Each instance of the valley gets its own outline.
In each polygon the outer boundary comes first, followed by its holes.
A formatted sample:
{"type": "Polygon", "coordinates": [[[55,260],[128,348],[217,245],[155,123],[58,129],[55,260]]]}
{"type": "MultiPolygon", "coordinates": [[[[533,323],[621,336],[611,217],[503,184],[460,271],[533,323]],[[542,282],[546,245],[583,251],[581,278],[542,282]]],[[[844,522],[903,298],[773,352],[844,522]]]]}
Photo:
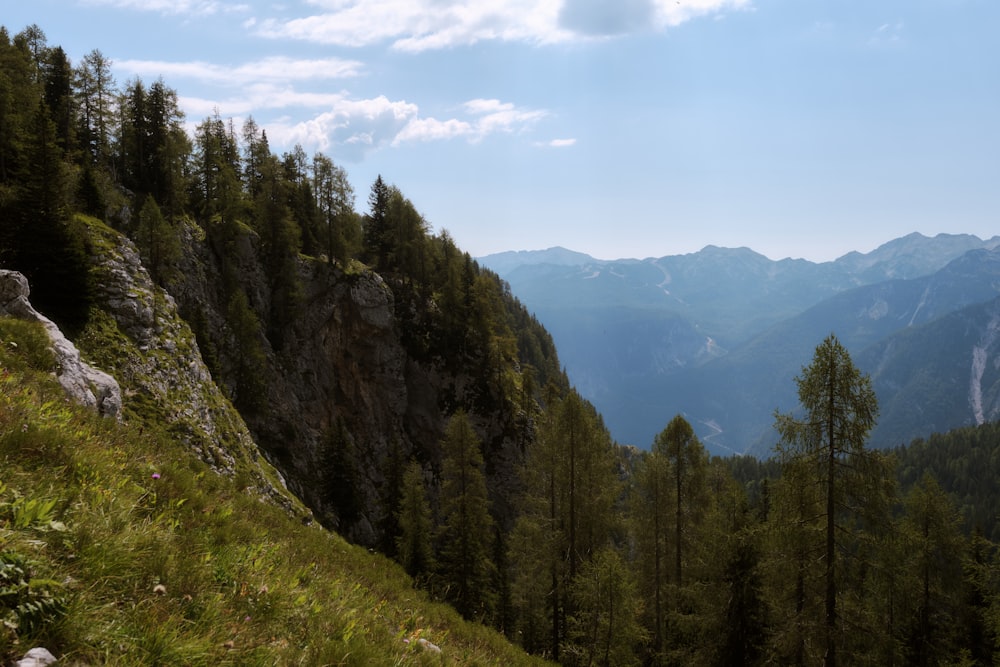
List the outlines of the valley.
{"type": "Polygon", "coordinates": [[[888,447],[911,438],[996,418],[1000,406],[991,401],[997,388],[982,384],[979,370],[997,364],[996,342],[987,324],[977,325],[981,340],[955,346],[940,340],[933,350],[907,350],[917,329],[957,315],[964,308],[990,310],[989,302],[1000,294],[1000,236],[984,240],[968,235],[940,235],[931,239],[916,233],[887,243],[868,254],[850,253],[832,262],[820,263],[788,259],[773,261],[746,248],[730,249],[711,247],[689,255],[607,261],[559,248],[534,252],[500,253],[479,260],[510,283],[512,291],[552,334],[570,379],[603,414],[615,439],[645,449],[672,414],[684,414],[698,428],[698,435],[713,453],[767,455],[775,441],[771,415],[794,406],[793,381],[810,349],[828,333],[836,333],[873,378],[881,404],[889,406],[873,435],[873,446],[888,447]],[[898,384],[899,365],[909,359],[914,377],[951,354],[969,363],[948,362],[948,375],[919,389],[898,384]],[[934,408],[942,398],[934,386],[964,387],[951,393],[948,411],[934,408]]]}

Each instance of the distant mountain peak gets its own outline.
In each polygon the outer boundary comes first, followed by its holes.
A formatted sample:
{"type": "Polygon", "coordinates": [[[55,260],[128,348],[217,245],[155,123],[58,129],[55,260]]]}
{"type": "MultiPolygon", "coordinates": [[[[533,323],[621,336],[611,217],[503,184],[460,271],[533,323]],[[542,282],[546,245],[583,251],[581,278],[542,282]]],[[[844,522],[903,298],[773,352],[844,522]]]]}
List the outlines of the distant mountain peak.
{"type": "Polygon", "coordinates": [[[478,258],[479,263],[501,275],[505,274],[520,266],[529,265],[580,266],[603,262],[587,254],[570,250],[561,246],[556,246],[541,250],[523,250],[502,252],[478,258]]]}

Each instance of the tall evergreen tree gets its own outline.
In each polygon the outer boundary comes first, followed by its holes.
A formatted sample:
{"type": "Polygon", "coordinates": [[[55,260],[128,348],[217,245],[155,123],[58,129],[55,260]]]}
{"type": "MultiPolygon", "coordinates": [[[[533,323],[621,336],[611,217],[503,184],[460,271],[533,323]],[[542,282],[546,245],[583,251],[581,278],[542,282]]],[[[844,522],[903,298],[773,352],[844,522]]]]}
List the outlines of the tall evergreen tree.
{"type": "Polygon", "coordinates": [[[360,240],[353,208],[354,204],[354,191],[343,168],[334,164],[333,160],[321,153],[316,153],[313,158],[313,186],[324,227],[324,248],[329,264],[335,260],[346,261],[355,250],[360,240]]]}
{"type": "Polygon", "coordinates": [[[338,530],[344,534],[359,517],[363,509],[363,503],[360,496],[361,490],[358,455],[353,436],[349,432],[343,418],[338,416],[325,438],[324,467],[325,500],[332,505],[338,521],[338,530]]]}
{"type": "Polygon", "coordinates": [[[56,143],[62,153],[66,154],[75,149],[75,108],[73,90],[73,71],[68,58],[61,46],[48,49],[44,66],[44,99],[54,126],[56,143]]]}
{"type": "Polygon", "coordinates": [[[870,378],[854,366],[848,353],[834,335],[830,335],[816,349],[813,360],[796,379],[799,399],[805,413],[802,419],[789,414],[776,414],[775,427],[781,439],[776,449],[787,468],[790,464],[816,484],[821,502],[818,512],[822,526],[823,539],[822,558],[824,574],[822,642],[824,664],[833,667],[837,662],[838,649],[843,642],[843,632],[838,614],[839,582],[838,554],[851,533],[860,534],[864,519],[870,528],[873,521],[885,520],[888,512],[889,469],[884,456],[865,449],[865,441],[877,418],[878,406],[870,378]]]}
{"type": "Polygon", "coordinates": [[[956,652],[956,629],[959,613],[962,571],[960,558],[956,558],[963,545],[958,526],[958,516],[952,504],[932,476],[925,474],[920,483],[912,489],[906,499],[903,529],[908,549],[912,579],[916,589],[914,613],[906,630],[907,664],[922,667],[941,664],[956,652]]]}
{"type": "Polygon", "coordinates": [[[694,583],[687,588],[687,568],[702,538],[701,528],[709,503],[706,484],[708,464],[707,457],[690,424],[677,414],[655,438],[652,449],[644,458],[639,468],[633,500],[637,522],[635,530],[639,569],[643,574],[647,603],[646,621],[651,641],[649,661],[653,664],[665,664],[690,651],[699,638],[691,631],[696,613],[696,598],[704,596],[704,586],[694,583]],[[696,595],[691,592],[696,586],[700,592],[696,595]]]}
{"type": "Polygon", "coordinates": [[[181,259],[182,249],[176,229],[163,215],[153,196],[145,196],[138,214],[137,236],[137,244],[153,279],[162,285],[174,277],[174,266],[181,259]]]}
{"type": "Polygon", "coordinates": [[[458,410],[449,420],[442,444],[442,464],[440,501],[442,524],[439,534],[441,578],[446,589],[446,597],[451,600],[458,611],[467,618],[483,618],[492,614],[496,598],[491,590],[495,566],[490,556],[494,533],[486,488],[480,439],[475,434],[467,413],[458,410]]]}
{"type": "Polygon", "coordinates": [[[364,230],[364,244],[365,258],[377,269],[386,269],[391,251],[391,240],[389,226],[389,214],[390,188],[379,174],[376,181],[372,184],[368,199],[369,211],[365,219],[364,230]]]}
{"type": "Polygon", "coordinates": [[[396,549],[399,561],[405,570],[421,585],[426,586],[436,567],[432,544],[434,526],[430,506],[427,500],[423,469],[416,461],[412,461],[406,468],[402,478],[402,484],[398,515],[399,534],[396,540],[396,549]]]}
{"type": "MultiPolygon", "coordinates": [[[[620,497],[621,484],[617,476],[612,442],[598,415],[575,391],[569,391],[565,397],[559,398],[557,387],[548,386],[544,402],[549,408],[540,425],[538,439],[527,455],[523,476],[525,490],[517,533],[522,536],[544,534],[542,563],[526,572],[523,567],[515,584],[520,591],[531,585],[545,591],[548,645],[544,652],[554,660],[559,660],[561,648],[566,640],[567,623],[573,612],[572,584],[582,564],[607,545],[619,528],[615,504],[620,497]]],[[[540,628],[525,627],[520,630],[533,637],[540,636],[540,628]]],[[[525,622],[535,623],[540,619],[534,607],[525,622]]],[[[525,555],[515,549],[512,559],[519,562],[525,555]]],[[[531,548],[529,541],[517,539],[514,544],[531,548]]]]}
{"type": "Polygon", "coordinates": [[[88,156],[90,163],[107,169],[111,169],[111,139],[114,120],[114,80],[111,70],[112,62],[99,50],[95,49],[85,55],[76,71],[76,81],[77,105],[79,109],[79,139],[84,153],[88,156]]]}
{"type": "Polygon", "coordinates": [[[597,665],[604,667],[623,667],[640,664],[637,649],[645,640],[645,632],[639,621],[641,601],[634,575],[618,551],[608,544],[600,549],[582,565],[573,583],[574,615],[570,624],[565,660],[566,664],[597,665]]]}

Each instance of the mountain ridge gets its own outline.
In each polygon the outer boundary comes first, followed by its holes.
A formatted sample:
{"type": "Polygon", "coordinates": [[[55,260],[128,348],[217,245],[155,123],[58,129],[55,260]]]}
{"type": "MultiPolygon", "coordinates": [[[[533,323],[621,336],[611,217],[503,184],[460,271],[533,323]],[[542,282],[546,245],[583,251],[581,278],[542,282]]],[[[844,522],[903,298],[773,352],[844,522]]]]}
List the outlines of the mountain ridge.
{"type": "Polygon", "coordinates": [[[561,262],[571,258],[576,264],[552,264],[547,252],[505,254],[507,272],[498,271],[518,297],[552,334],[571,380],[602,411],[613,434],[622,441],[645,447],[673,412],[685,413],[704,425],[701,435],[725,451],[760,451],[770,426],[766,419],[777,405],[757,405],[755,422],[767,422],[741,435],[724,426],[738,407],[756,393],[742,386],[734,392],[705,374],[727,375],[712,368],[724,368],[749,382],[756,375],[768,386],[781,385],[780,396],[793,394],[792,375],[815,341],[852,320],[859,329],[846,335],[855,353],[906,326],[914,326],[994,294],[995,270],[993,256],[1000,244],[1000,235],[984,240],[970,234],[940,234],[931,238],[916,232],[885,243],[869,253],[851,252],[831,262],[816,263],[800,259],[771,260],[749,248],[708,246],[699,252],[644,260],[599,260],[563,249],[554,254],[561,262]],[[715,408],[687,414],[683,402],[668,398],[674,394],[697,395],[715,408]],[[730,365],[746,355],[760,357],[759,368],[787,369],[767,377],[763,370],[738,370],[730,365]],[[815,308],[812,325],[803,329],[807,313],[815,308]],[[779,343],[781,327],[791,327],[784,336],[779,343]],[[673,382],[688,388],[672,391],[673,382]],[[801,340],[791,339],[796,330],[801,340]]]}
{"type": "Polygon", "coordinates": [[[818,261],[789,256],[774,259],[748,246],[721,246],[717,244],[707,244],[698,251],[657,256],[635,257],[622,257],[611,259],[601,259],[580,251],[560,245],[538,250],[509,250],[478,256],[477,260],[501,274],[508,272],[511,267],[526,264],[549,263],[559,265],[601,264],[621,262],[658,260],[670,257],[684,257],[720,251],[748,251],[775,263],[788,262],[807,262],[813,264],[826,264],[842,262],[854,264],[870,264],[886,260],[889,256],[939,246],[943,243],[958,252],[979,247],[991,248],[1000,246],[1000,234],[986,239],[970,234],[963,233],[955,234],[941,232],[931,237],[916,231],[888,241],[867,252],[850,251],[832,260],[818,261]]]}

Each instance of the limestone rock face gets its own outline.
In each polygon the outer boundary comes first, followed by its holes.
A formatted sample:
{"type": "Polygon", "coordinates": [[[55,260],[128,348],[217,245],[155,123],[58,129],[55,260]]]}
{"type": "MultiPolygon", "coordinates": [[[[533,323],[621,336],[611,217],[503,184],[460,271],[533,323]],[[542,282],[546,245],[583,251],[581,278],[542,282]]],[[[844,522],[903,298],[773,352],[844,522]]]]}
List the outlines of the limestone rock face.
{"type": "Polygon", "coordinates": [[[126,356],[116,352],[98,360],[122,379],[127,398],[166,412],[166,421],[222,473],[231,474],[240,458],[251,459],[260,452],[280,474],[282,483],[322,521],[352,541],[368,546],[379,545],[390,510],[385,501],[392,493],[394,461],[402,468],[412,457],[422,462],[431,474],[440,464],[440,443],[449,415],[458,407],[465,407],[483,440],[488,484],[495,507],[509,503],[514,472],[522,459],[524,435],[512,431],[510,414],[474,406],[485,394],[484,383],[464,370],[465,362],[426,356],[416,358],[408,352],[393,290],[378,274],[355,264],[350,268],[302,257],[298,263],[299,303],[288,320],[277,317],[271,303],[273,278],[264,266],[260,238],[246,227],[224,242],[191,222],[181,222],[178,230],[184,250],[175,274],[165,280],[168,293],[153,284],[131,242],[104,226],[94,231],[103,237],[95,245],[96,301],[113,322],[112,326],[132,343],[126,356]],[[246,381],[245,351],[248,341],[262,353],[254,362],[254,376],[263,395],[250,409],[240,403],[240,383],[246,381]],[[232,315],[235,298],[241,298],[260,323],[259,330],[235,330],[232,315]],[[337,498],[350,497],[355,510],[342,513],[337,498]],[[236,415],[230,400],[244,409],[236,415]]]}
{"type": "Polygon", "coordinates": [[[184,441],[219,474],[230,476],[247,471],[252,484],[247,490],[309,519],[308,513],[290,497],[283,479],[260,455],[260,451],[245,423],[214,380],[204,361],[191,328],[179,314],[175,299],[152,282],[133,243],[123,235],[103,226],[93,226],[95,252],[92,261],[96,277],[95,299],[108,321],[96,324],[113,332],[104,336],[122,336],[121,344],[89,351],[92,356],[106,355],[101,358],[102,363],[122,379],[127,401],[133,401],[143,410],[155,410],[158,419],[168,424],[171,432],[184,441]]]}
{"type": "Polygon", "coordinates": [[[278,331],[281,340],[258,337],[266,359],[259,374],[266,382],[264,406],[242,414],[261,450],[285,478],[288,487],[327,525],[357,544],[377,546],[390,511],[385,502],[392,492],[394,461],[420,460],[432,474],[440,462],[440,443],[449,415],[458,407],[465,407],[483,440],[488,483],[495,508],[511,501],[514,473],[522,458],[523,437],[511,432],[510,417],[473,405],[484,392],[483,383],[464,370],[463,364],[434,357],[414,357],[403,342],[406,336],[392,287],[380,275],[356,264],[349,268],[303,257],[297,265],[300,303],[290,320],[277,320],[272,313],[270,277],[262,262],[259,238],[248,229],[226,247],[225,266],[213,242],[192,225],[182,231],[184,251],[177,277],[168,287],[187,321],[199,320],[201,349],[212,346],[214,381],[231,396],[237,395],[239,363],[237,336],[226,317],[228,300],[232,299],[235,280],[266,331],[278,331]],[[347,517],[338,510],[336,498],[345,479],[354,480],[348,493],[358,510],[347,517]]]}
{"type": "Polygon", "coordinates": [[[14,271],[0,270],[0,314],[40,323],[47,331],[57,362],[57,379],[70,397],[80,404],[93,408],[106,416],[120,419],[122,404],[122,396],[119,384],[111,375],[83,361],[77,348],[52,321],[34,309],[29,300],[30,290],[28,282],[24,275],[14,271]]]}

